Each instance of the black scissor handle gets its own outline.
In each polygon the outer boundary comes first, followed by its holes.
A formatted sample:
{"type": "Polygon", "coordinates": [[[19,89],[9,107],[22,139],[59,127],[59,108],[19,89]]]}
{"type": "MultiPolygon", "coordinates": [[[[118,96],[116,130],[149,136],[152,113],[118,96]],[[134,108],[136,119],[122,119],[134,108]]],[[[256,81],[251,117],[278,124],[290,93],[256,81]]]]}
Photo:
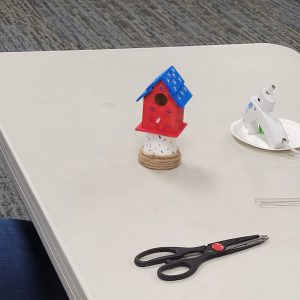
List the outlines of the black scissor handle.
{"type": "Polygon", "coordinates": [[[137,266],[142,267],[152,266],[153,265],[165,263],[167,259],[175,259],[182,248],[178,247],[160,247],[156,248],[153,248],[142,252],[135,257],[134,262],[137,266]],[[162,255],[158,257],[151,259],[147,260],[143,260],[143,258],[147,256],[152,254],[156,254],[157,253],[171,253],[173,254],[162,255]]]}
{"type": "Polygon", "coordinates": [[[184,247],[163,247],[153,248],[140,253],[136,256],[134,261],[137,266],[141,267],[145,267],[164,263],[168,264],[172,262],[174,260],[184,259],[193,256],[197,256],[201,255],[204,251],[205,250],[205,246],[200,246],[198,247],[194,247],[190,248],[184,247]],[[142,259],[149,255],[153,254],[157,254],[158,253],[162,253],[162,255],[158,257],[151,259],[142,259]],[[170,254],[164,255],[163,253],[172,253],[170,254]]]}
{"type": "Polygon", "coordinates": [[[197,258],[193,259],[185,259],[172,262],[168,263],[167,264],[162,266],[158,269],[157,274],[159,278],[165,281],[174,281],[184,279],[194,274],[200,265],[204,260],[197,258]],[[179,274],[174,275],[170,275],[163,273],[169,270],[172,270],[180,267],[184,267],[188,269],[186,271],[179,274]]]}

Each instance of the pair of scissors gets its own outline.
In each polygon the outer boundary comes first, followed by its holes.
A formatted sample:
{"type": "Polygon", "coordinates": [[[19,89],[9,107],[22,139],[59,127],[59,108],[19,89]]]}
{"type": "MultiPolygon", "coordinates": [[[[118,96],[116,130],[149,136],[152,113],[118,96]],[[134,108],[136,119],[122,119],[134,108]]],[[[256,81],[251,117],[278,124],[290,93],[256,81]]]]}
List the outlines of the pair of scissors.
{"type": "Polygon", "coordinates": [[[237,252],[260,244],[267,240],[269,237],[265,235],[252,235],[225,240],[204,245],[197,247],[188,248],[186,247],[160,247],[147,250],[137,255],[134,261],[137,266],[144,267],[160,264],[165,264],[158,269],[157,274],[160,279],[167,281],[172,281],[184,279],[194,274],[200,265],[207,260],[237,252]],[[174,269],[179,268],[184,267],[188,269],[185,272],[174,275],[165,274],[165,272],[174,269]],[[158,255],[160,252],[163,255],[150,259],[146,259],[146,256],[154,254],[158,255]]]}

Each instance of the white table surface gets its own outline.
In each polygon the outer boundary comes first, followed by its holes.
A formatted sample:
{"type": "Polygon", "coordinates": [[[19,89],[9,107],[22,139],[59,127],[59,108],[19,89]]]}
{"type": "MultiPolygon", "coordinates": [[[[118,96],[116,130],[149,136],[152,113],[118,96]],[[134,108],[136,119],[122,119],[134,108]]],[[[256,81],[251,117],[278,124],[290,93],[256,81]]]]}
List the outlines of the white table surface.
{"type": "Polygon", "coordinates": [[[237,142],[229,133],[229,124],[241,117],[249,98],[264,86],[276,83],[277,109],[281,117],[300,122],[300,55],[291,49],[271,44],[111,50],[20,53],[0,53],[0,97],[1,149],[40,236],[71,299],[250,299],[300,299],[299,277],[300,263],[300,208],[263,209],[254,204],[254,197],[300,197],[300,158],[288,152],[277,153],[258,150],[237,142]],[[185,79],[193,97],[186,107],[185,119],[189,125],[177,141],[183,156],[183,165],[172,171],[154,171],[143,168],[137,162],[137,155],[145,137],[144,133],[134,131],[142,116],[142,102],[136,103],[135,99],[157,75],[173,64],[185,79]],[[270,235],[270,240],[260,246],[205,263],[194,276],[180,282],[163,282],[155,276],[157,267],[137,268],[132,261],[140,251],[157,246],[196,246],[223,239],[257,233],[270,235]]]}

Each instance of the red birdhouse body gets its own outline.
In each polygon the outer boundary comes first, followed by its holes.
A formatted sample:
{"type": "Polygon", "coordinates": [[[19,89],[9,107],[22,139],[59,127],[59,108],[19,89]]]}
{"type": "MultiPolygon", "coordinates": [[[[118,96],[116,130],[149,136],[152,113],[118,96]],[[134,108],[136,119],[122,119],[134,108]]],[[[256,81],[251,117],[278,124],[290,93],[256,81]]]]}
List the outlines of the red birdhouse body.
{"type": "Polygon", "coordinates": [[[183,130],[187,124],[183,122],[184,112],[184,106],[192,96],[188,89],[185,87],[184,82],[174,67],[171,67],[158,77],[146,90],[138,99],[139,100],[144,97],[142,122],[137,126],[136,130],[172,137],[177,137],[183,130]],[[171,81],[172,87],[170,84],[171,81]]]}
{"type": "Polygon", "coordinates": [[[177,137],[182,131],[187,124],[183,122],[184,109],[179,107],[172,98],[168,91],[167,86],[162,82],[158,82],[151,92],[144,97],[143,108],[143,115],[141,124],[138,126],[137,130],[139,130],[151,133],[158,134],[166,136],[177,137]]]}

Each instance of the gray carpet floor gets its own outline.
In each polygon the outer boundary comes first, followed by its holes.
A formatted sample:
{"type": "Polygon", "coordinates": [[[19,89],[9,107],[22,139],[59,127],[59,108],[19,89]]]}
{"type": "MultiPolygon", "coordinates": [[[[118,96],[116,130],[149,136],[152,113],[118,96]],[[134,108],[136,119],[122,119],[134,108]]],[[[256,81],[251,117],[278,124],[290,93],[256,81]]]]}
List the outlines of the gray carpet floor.
{"type": "MultiPolygon", "coordinates": [[[[116,48],[141,47],[153,47],[239,43],[249,43],[264,42],[280,44],[300,51],[300,0],[238,0],[234,1],[218,0],[205,1],[187,0],[144,0],[114,0],[108,1],[96,0],[0,0],[0,51],[28,51],[51,50],[116,48]]],[[[28,215],[0,157],[0,217],[28,219],[28,215]]]]}

